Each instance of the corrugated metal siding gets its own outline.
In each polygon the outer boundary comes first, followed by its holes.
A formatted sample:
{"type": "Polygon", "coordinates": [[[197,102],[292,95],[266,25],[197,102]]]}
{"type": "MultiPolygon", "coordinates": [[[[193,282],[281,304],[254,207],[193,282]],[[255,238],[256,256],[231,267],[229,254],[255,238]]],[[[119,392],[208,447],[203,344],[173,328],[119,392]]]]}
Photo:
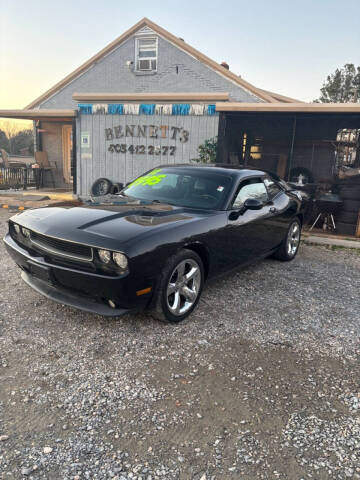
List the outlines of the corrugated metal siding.
{"type": "Polygon", "coordinates": [[[218,116],[206,116],[132,115],[79,115],[77,122],[78,139],[77,143],[78,149],[77,176],[78,180],[77,191],[80,196],[85,196],[89,195],[92,183],[98,178],[105,177],[114,182],[129,182],[144,172],[160,164],[185,163],[198,156],[198,146],[208,139],[218,135],[218,116]],[[105,128],[113,128],[120,125],[125,129],[125,125],[166,125],[170,127],[181,127],[189,131],[189,138],[187,142],[183,143],[178,140],[171,139],[169,133],[166,138],[134,137],[124,137],[107,141],[105,134],[105,128]],[[146,154],[119,153],[111,153],[108,149],[110,144],[144,145],[146,154]],[[171,156],[168,151],[167,155],[149,155],[148,150],[149,145],[158,146],[176,146],[175,155],[171,156]],[[88,132],[90,136],[88,149],[81,146],[81,135],[88,132]]]}
{"type": "Polygon", "coordinates": [[[62,108],[74,108],[77,103],[71,99],[74,92],[126,92],[130,93],[153,92],[229,92],[231,100],[243,102],[257,102],[261,100],[257,97],[210,68],[177,47],[160,37],[158,47],[158,71],[154,74],[134,74],[126,65],[126,61],[135,59],[135,37],[131,37],[110,54],[103,58],[88,70],[50,98],[41,104],[39,108],[62,108]]]}

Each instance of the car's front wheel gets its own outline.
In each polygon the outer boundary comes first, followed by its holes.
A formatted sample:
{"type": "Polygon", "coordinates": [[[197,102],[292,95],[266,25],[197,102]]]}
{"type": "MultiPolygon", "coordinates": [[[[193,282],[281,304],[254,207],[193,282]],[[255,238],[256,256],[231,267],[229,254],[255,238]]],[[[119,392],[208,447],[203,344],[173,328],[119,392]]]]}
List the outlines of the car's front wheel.
{"type": "Polygon", "coordinates": [[[287,234],[279,248],[274,254],[273,256],[278,259],[284,261],[290,261],[294,259],[297,253],[300,244],[301,232],[301,224],[299,219],[295,218],[291,223],[288,229],[287,234]]]}
{"type": "Polygon", "coordinates": [[[184,249],[173,256],[169,258],[160,278],[156,295],[154,307],[151,312],[154,318],[162,321],[174,323],[184,320],[195,308],[199,300],[203,286],[204,280],[204,269],[202,260],[196,253],[191,250],[184,249]]]}

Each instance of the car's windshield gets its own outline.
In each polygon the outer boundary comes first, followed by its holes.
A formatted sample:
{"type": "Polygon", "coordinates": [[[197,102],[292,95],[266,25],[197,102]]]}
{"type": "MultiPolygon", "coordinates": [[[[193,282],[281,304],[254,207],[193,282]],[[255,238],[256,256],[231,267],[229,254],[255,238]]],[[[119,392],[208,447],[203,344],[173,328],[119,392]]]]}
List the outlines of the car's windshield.
{"type": "Polygon", "coordinates": [[[121,194],[143,200],[166,203],[174,205],[192,208],[215,209],[219,209],[227,195],[231,186],[232,180],[231,176],[218,173],[189,168],[176,168],[157,168],[138,178],[122,191],[121,194]]]}

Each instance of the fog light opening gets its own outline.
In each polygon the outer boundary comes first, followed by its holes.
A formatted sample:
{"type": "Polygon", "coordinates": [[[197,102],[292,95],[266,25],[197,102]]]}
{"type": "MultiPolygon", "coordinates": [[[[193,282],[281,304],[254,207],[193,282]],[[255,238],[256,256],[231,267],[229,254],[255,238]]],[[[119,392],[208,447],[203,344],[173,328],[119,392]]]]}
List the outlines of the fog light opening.
{"type": "Polygon", "coordinates": [[[109,299],[108,302],[109,306],[114,309],[116,308],[116,304],[113,300],[109,299]]]}

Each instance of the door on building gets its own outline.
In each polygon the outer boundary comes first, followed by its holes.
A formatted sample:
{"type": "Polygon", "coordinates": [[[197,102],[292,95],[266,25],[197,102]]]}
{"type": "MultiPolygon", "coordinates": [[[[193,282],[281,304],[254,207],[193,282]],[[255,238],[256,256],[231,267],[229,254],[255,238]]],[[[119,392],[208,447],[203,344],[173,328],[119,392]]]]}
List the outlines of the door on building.
{"type": "Polygon", "coordinates": [[[64,181],[68,184],[72,183],[73,179],[71,172],[72,149],[73,145],[72,132],[72,125],[64,125],[62,129],[63,164],[63,169],[64,181]]]}

